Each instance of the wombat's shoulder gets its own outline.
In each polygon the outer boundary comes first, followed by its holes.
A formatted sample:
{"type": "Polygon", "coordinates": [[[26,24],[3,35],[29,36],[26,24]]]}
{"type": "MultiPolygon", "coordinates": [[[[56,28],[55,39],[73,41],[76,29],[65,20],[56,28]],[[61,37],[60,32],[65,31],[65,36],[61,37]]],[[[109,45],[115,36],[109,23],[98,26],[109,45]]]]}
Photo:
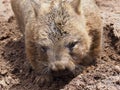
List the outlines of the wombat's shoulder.
{"type": "Polygon", "coordinates": [[[86,22],[87,27],[91,30],[93,30],[100,29],[102,26],[102,21],[101,17],[100,10],[95,1],[96,0],[81,0],[81,11],[84,15],[86,22]]]}

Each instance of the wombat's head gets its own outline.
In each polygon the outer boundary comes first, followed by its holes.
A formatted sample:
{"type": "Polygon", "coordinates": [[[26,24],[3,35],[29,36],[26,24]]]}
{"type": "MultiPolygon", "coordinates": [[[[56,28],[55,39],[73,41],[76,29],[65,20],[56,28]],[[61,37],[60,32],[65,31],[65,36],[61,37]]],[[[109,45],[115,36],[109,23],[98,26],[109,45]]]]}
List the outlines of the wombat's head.
{"type": "Polygon", "coordinates": [[[91,40],[89,36],[88,35],[87,30],[85,30],[84,19],[82,15],[81,16],[80,5],[80,0],[74,0],[71,2],[66,1],[64,2],[61,0],[61,2],[58,2],[55,0],[57,2],[52,2],[52,4],[49,4],[49,2],[45,3],[43,3],[43,5],[45,4],[46,6],[46,8],[41,4],[40,8],[41,9],[36,12],[37,19],[37,21],[39,28],[37,28],[36,33],[37,44],[39,48],[38,50],[40,53],[40,61],[48,62],[48,66],[51,70],[56,71],[63,70],[67,69],[72,71],[73,70],[75,69],[76,65],[82,62],[82,58],[86,55],[90,48],[91,40]],[[39,14],[37,14],[38,13],[39,11],[39,14]]]}

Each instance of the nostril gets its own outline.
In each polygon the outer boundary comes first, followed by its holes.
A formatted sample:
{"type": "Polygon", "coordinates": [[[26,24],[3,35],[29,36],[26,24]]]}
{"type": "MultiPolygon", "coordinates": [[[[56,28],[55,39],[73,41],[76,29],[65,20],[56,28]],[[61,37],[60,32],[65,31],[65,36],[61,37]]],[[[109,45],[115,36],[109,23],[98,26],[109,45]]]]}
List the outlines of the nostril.
{"type": "Polygon", "coordinates": [[[56,66],[57,69],[60,70],[65,70],[65,66],[61,63],[57,63],[56,66]]]}
{"type": "Polygon", "coordinates": [[[50,67],[51,71],[56,71],[54,72],[58,71],[62,71],[66,70],[69,71],[67,70],[72,71],[75,69],[75,65],[72,61],[70,62],[66,62],[68,63],[61,61],[57,61],[55,62],[50,64],[49,69],[50,67]]]}
{"type": "Polygon", "coordinates": [[[57,71],[57,69],[55,65],[56,64],[50,64],[49,69],[50,67],[51,71],[57,71]]]}

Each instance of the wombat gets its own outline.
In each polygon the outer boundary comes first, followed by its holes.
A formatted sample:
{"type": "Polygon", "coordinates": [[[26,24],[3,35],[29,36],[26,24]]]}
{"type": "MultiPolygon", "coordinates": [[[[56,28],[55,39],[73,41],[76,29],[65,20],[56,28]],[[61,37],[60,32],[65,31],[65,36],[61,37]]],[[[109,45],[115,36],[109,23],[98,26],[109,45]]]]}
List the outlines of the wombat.
{"type": "Polygon", "coordinates": [[[42,74],[45,79],[51,75],[45,73],[45,72],[56,71],[54,72],[67,70],[72,71],[80,64],[88,64],[94,61],[99,56],[101,49],[101,45],[102,39],[101,41],[102,33],[102,21],[100,15],[99,9],[96,4],[94,0],[11,0],[11,4],[19,25],[23,34],[24,34],[25,40],[25,46],[27,58],[34,69],[42,74]]]}

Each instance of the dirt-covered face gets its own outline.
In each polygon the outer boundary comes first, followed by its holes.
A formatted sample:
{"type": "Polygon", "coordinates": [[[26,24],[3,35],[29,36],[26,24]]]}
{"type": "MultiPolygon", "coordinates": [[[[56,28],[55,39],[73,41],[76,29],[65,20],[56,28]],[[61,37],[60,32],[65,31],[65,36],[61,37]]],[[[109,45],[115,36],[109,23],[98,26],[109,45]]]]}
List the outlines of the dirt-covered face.
{"type": "MultiPolygon", "coordinates": [[[[63,70],[67,69],[72,71],[73,70],[75,69],[76,65],[83,61],[82,60],[82,59],[86,54],[89,50],[90,46],[90,41],[91,41],[85,29],[84,24],[84,20],[82,16],[80,15],[79,6],[80,0],[76,0],[76,7],[75,4],[74,6],[75,2],[72,6],[71,3],[62,3],[57,5],[56,7],[57,3],[53,3],[53,4],[49,10],[50,11],[46,11],[47,9],[42,13],[38,14],[39,20],[37,20],[41,23],[41,27],[39,29],[39,35],[38,32],[37,32],[39,39],[38,39],[40,54],[42,54],[40,58],[40,60],[49,62],[48,63],[48,66],[51,70],[56,71],[63,70]],[[40,18],[39,16],[40,14],[40,18]]],[[[41,7],[42,9],[42,6],[41,7]]]]}
{"type": "Polygon", "coordinates": [[[88,34],[82,25],[80,21],[79,21],[75,18],[70,19],[63,25],[60,24],[55,22],[56,18],[54,18],[54,21],[49,24],[44,31],[46,31],[40,33],[41,36],[39,41],[40,43],[40,49],[39,49],[41,53],[39,53],[44,55],[40,56],[44,59],[41,61],[47,61],[49,69],[55,71],[64,70],[66,69],[71,71],[74,70],[77,65],[82,62],[82,58],[89,52],[91,41],[90,36],[89,38],[88,34]],[[69,21],[72,20],[73,20],[73,22],[69,21]]]}
{"type": "Polygon", "coordinates": [[[89,43],[86,37],[84,35],[86,34],[81,35],[81,32],[80,35],[78,31],[74,31],[77,33],[69,33],[64,35],[66,36],[61,36],[61,38],[56,38],[59,37],[59,36],[54,37],[54,39],[50,39],[49,37],[48,41],[47,41],[44,41],[41,46],[40,49],[39,49],[42,55],[43,58],[44,56],[43,61],[49,62],[48,63],[49,70],[50,69],[54,71],[64,70],[67,69],[71,71],[74,70],[77,65],[82,62],[82,58],[86,55],[89,50],[89,48],[90,48],[88,44],[89,44],[89,43]],[[48,42],[50,43],[48,45],[48,42]],[[45,42],[47,42],[46,44],[45,42]]]}
{"type": "Polygon", "coordinates": [[[75,69],[76,65],[80,63],[81,61],[82,63],[82,58],[85,56],[89,49],[86,45],[86,43],[82,41],[81,40],[80,36],[74,36],[76,35],[71,36],[67,35],[69,36],[65,35],[67,36],[63,38],[57,42],[53,45],[49,46],[50,48],[47,49],[48,60],[50,63],[49,67],[54,71],[63,70],[67,69],[72,71],[73,70],[75,69]]]}

